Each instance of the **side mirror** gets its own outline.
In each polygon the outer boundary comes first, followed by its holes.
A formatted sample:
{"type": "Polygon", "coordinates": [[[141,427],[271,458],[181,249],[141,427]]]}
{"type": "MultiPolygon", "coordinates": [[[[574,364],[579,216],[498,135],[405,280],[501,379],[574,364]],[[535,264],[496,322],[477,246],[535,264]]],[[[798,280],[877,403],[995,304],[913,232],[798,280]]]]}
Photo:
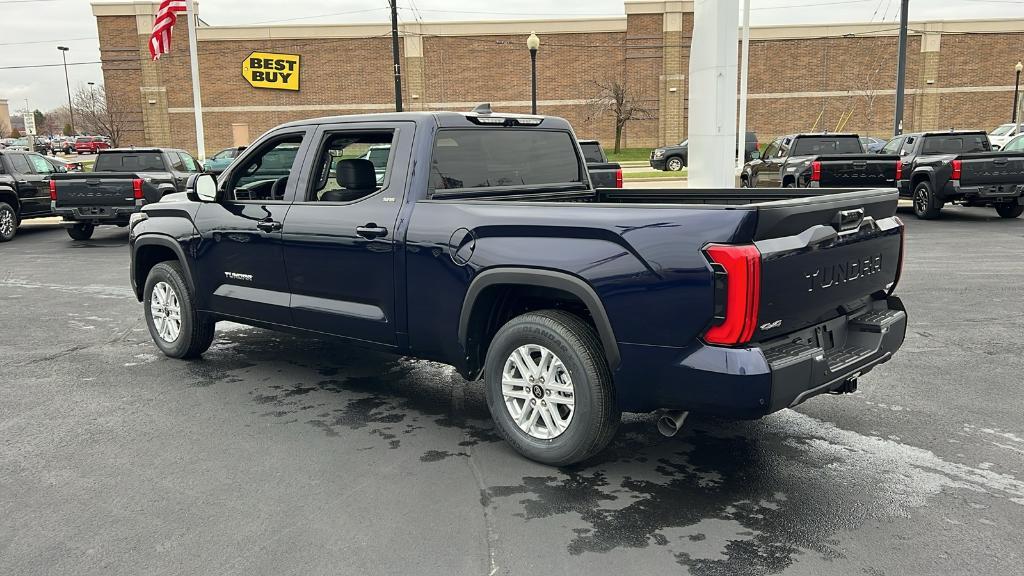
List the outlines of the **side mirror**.
{"type": "Polygon", "coordinates": [[[216,179],[213,175],[204,173],[198,173],[189,176],[186,186],[186,192],[189,198],[194,201],[209,202],[217,202],[217,184],[216,179]]]}

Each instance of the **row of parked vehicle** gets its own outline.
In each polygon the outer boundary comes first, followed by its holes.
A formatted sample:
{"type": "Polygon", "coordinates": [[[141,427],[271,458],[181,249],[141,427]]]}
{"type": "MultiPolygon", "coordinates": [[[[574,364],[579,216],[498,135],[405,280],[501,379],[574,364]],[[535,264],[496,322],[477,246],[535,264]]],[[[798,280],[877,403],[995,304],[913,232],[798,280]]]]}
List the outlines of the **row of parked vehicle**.
{"type": "MultiPolygon", "coordinates": [[[[1024,135],[1005,141],[1001,150],[996,150],[985,131],[947,131],[902,134],[878,146],[878,141],[853,134],[810,133],[786,135],[775,139],[743,166],[739,179],[742,187],[777,188],[823,187],[828,188],[888,187],[898,188],[901,197],[912,199],[915,216],[924,219],[935,219],[946,204],[994,208],[1001,218],[1018,218],[1024,211],[1024,135]]],[[[671,170],[681,159],[673,147],[653,150],[650,160],[651,167],[671,170]]]]}
{"type": "Polygon", "coordinates": [[[23,151],[32,151],[47,155],[59,153],[70,154],[94,154],[100,150],[110,148],[110,140],[101,136],[80,136],[78,137],[57,137],[53,138],[39,137],[26,137],[15,139],[7,139],[0,142],[0,150],[23,151]]]}

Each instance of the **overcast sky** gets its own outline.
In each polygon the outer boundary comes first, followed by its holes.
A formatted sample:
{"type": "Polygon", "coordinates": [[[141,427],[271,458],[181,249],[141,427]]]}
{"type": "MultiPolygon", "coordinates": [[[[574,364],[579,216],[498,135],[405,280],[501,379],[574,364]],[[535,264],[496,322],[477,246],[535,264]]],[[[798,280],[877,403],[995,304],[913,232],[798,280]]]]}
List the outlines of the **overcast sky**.
{"type": "MultiPolygon", "coordinates": [[[[93,62],[99,59],[95,22],[89,0],[0,0],[0,22],[4,23],[0,41],[0,98],[7,98],[13,111],[23,109],[27,98],[32,108],[47,110],[66,102],[63,70],[60,66],[13,69],[8,67],[62,63],[57,44],[70,46],[69,62],[93,62]]],[[[200,16],[211,25],[220,25],[283,22],[306,23],[387,22],[389,3],[385,0],[286,0],[201,0],[200,16]]],[[[418,15],[421,19],[439,21],[614,16],[623,14],[623,0],[596,0],[557,2],[541,0],[399,0],[401,20],[413,21],[418,15]]],[[[752,0],[752,25],[885,21],[897,20],[900,0],[752,0]]],[[[1024,0],[912,0],[911,20],[945,19],[1024,18],[1024,0]]],[[[72,90],[90,81],[103,82],[99,64],[68,66],[72,90]]]]}

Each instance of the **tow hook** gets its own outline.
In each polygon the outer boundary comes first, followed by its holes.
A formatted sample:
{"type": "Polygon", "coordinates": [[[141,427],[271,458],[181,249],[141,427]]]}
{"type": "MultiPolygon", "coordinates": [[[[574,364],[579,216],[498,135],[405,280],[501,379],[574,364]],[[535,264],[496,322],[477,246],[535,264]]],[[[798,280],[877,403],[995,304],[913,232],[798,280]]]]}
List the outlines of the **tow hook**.
{"type": "Polygon", "coordinates": [[[664,437],[672,437],[679,431],[688,415],[688,411],[666,411],[659,416],[657,423],[658,430],[664,437]]]}
{"type": "Polygon", "coordinates": [[[834,394],[851,394],[856,392],[858,388],[858,380],[859,374],[855,374],[842,383],[843,384],[832,392],[834,394]]]}

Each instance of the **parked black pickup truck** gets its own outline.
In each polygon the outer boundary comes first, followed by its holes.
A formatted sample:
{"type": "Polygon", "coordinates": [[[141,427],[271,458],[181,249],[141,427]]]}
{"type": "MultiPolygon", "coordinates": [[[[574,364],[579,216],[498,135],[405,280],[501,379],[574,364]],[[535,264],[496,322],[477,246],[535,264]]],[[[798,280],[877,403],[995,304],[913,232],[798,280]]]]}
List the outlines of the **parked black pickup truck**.
{"type": "Polygon", "coordinates": [[[883,187],[894,186],[895,157],[888,164],[875,155],[867,155],[857,134],[837,134],[818,133],[790,135],[778,138],[768,145],[760,157],[747,163],[741,173],[741,186],[746,187],[809,187],[816,177],[825,177],[825,182],[817,185],[839,187],[883,187]],[[819,162],[819,173],[813,170],[815,161],[819,162]]]}
{"type": "Polygon", "coordinates": [[[203,167],[187,152],[182,150],[150,148],[132,148],[128,149],[106,149],[98,151],[93,171],[88,173],[63,174],[51,179],[50,192],[53,212],[69,222],[68,233],[74,240],[85,240],[91,237],[97,225],[127,225],[130,215],[146,204],[157,202],[167,194],[183,191],[189,175],[203,171],[203,167]]]}
{"type": "Polygon", "coordinates": [[[621,166],[617,163],[611,163],[597,140],[580,140],[579,144],[587,166],[587,170],[590,177],[592,188],[623,188],[623,175],[621,166]]]}
{"type": "Polygon", "coordinates": [[[898,154],[901,160],[898,188],[901,196],[912,198],[914,211],[919,219],[936,219],[945,203],[957,203],[966,206],[993,207],[1001,218],[1018,218],[1024,211],[1024,152],[993,152],[988,136],[983,130],[903,134],[890,140],[883,149],[883,153],[898,154]]]}
{"type": "Polygon", "coordinates": [[[54,216],[50,204],[50,178],[60,170],[39,153],[8,150],[0,150],[0,243],[14,239],[18,227],[23,220],[28,219],[54,216]]]}
{"type": "Polygon", "coordinates": [[[498,432],[526,457],[558,466],[597,454],[614,436],[622,411],[671,410],[660,419],[667,434],[677,428],[688,410],[754,419],[828,392],[853,392],[859,377],[891,358],[903,342],[908,316],[893,294],[903,261],[903,225],[896,217],[896,189],[642,190],[591,189],[580,147],[568,123],[560,118],[489,113],[412,112],[323,118],[286,124],[264,134],[217,178],[208,174],[191,177],[188,192],[142,208],[130,225],[131,280],[156,346],[170,358],[196,358],[212,344],[216,321],[225,320],[324,337],[451,364],[468,380],[481,380],[498,432]],[[385,144],[390,152],[380,184],[365,150],[385,144]],[[265,158],[296,150],[284,171],[262,172],[265,158]]]}

